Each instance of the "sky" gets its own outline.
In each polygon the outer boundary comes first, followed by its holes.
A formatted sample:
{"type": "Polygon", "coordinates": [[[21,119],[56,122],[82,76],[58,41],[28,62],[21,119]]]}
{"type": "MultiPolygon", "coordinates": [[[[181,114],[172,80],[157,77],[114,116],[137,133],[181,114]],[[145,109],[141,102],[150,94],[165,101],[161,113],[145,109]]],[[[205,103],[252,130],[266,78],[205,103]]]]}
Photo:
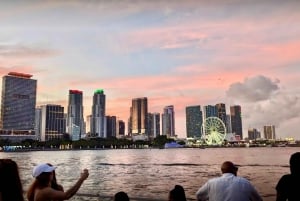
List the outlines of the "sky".
{"type": "Polygon", "coordinates": [[[256,128],[262,131],[263,125],[275,125],[277,138],[293,137],[300,140],[300,105],[300,1],[294,0],[210,0],[184,1],[142,0],[54,1],[25,1],[5,0],[0,2],[0,77],[12,71],[32,74],[34,79],[38,80],[37,99],[37,106],[45,104],[61,104],[66,108],[69,89],[83,90],[85,117],[91,113],[93,91],[103,88],[106,95],[106,114],[116,116],[127,123],[132,98],[148,97],[148,111],[162,113],[164,106],[174,105],[176,132],[179,137],[186,137],[185,118],[185,107],[195,105],[212,105],[225,102],[228,114],[230,105],[241,105],[242,111],[243,133],[246,138],[248,128],[256,128]]]}

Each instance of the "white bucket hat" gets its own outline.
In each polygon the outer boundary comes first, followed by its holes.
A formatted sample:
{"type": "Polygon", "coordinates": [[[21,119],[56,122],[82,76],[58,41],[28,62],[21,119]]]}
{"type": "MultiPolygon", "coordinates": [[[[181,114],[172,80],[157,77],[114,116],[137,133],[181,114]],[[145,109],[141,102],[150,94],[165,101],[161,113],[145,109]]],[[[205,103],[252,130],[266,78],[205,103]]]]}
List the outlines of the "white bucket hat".
{"type": "Polygon", "coordinates": [[[38,166],[34,167],[33,171],[32,176],[36,178],[37,177],[44,172],[51,172],[55,170],[56,168],[56,167],[48,165],[49,164],[43,163],[45,164],[36,165],[38,166]]]}

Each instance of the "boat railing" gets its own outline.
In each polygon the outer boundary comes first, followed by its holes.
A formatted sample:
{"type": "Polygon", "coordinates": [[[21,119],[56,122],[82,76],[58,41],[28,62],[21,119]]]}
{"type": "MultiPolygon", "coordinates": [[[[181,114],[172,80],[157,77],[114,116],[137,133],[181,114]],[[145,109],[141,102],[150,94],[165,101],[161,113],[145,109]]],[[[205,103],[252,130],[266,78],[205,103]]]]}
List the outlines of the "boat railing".
{"type": "MultiPolygon", "coordinates": [[[[113,195],[108,195],[92,194],[82,193],[78,193],[74,196],[76,196],[84,198],[95,198],[92,200],[103,201],[113,201],[113,195]]],[[[146,197],[140,197],[130,196],[130,201],[167,201],[168,199],[166,194],[166,197],[162,198],[164,197],[159,198],[159,197],[154,198],[146,197]]],[[[187,201],[194,201],[197,199],[187,198],[187,201]]]]}

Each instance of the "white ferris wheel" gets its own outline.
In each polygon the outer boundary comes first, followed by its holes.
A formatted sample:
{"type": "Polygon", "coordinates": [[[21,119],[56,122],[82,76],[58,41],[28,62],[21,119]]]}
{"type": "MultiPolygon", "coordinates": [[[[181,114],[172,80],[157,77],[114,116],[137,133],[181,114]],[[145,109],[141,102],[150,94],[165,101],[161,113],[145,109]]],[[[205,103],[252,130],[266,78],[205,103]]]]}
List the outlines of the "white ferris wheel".
{"type": "Polygon", "coordinates": [[[206,118],[202,125],[203,137],[203,138],[208,145],[219,145],[223,144],[224,140],[226,136],[226,127],[222,120],[220,118],[216,117],[210,117],[206,118]]]}

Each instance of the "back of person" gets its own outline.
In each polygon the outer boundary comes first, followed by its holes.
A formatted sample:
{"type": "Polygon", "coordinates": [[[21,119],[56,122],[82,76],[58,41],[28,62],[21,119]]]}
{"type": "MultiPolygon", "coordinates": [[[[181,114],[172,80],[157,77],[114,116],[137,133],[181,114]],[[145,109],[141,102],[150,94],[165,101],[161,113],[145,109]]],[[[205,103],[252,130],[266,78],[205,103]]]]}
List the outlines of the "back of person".
{"type": "Polygon", "coordinates": [[[129,197],[128,197],[127,193],[126,193],[122,191],[119,192],[114,195],[114,201],[129,201],[129,197]]]}

